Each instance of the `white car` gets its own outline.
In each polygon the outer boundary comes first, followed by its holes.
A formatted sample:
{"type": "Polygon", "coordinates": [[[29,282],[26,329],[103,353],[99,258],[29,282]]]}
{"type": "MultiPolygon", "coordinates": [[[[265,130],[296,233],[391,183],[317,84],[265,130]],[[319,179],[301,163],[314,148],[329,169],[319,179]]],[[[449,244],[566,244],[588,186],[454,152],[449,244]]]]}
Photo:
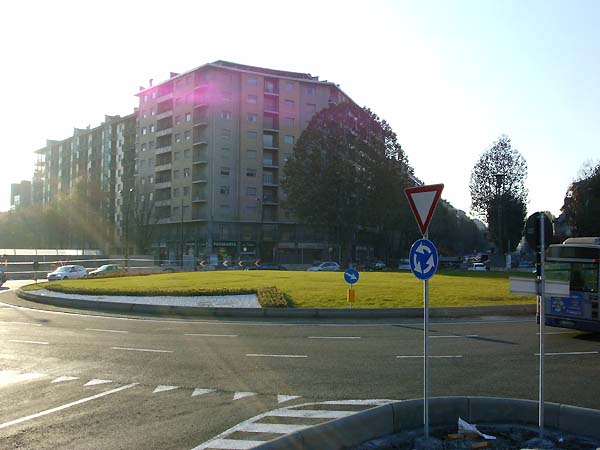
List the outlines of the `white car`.
{"type": "Polygon", "coordinates": [[[47,275],[47,280],[50,281],[58,280],[75,279],[81,278],[87,276],[87,271],[83,266],[79,265],[66,265],[60,267],[47,275]]]}
{"type": "Polygon", "coordinates": [[[324,262],[320,264],[321,265],[311,267],[306,270],[310,271],[339,271],[340,269],[340,265],[336,262],[324,262]]]}
{"type": "Polygon", "coordinates": [[[467,269],[470,271],[486,271],[487,269],[485,264],[483,263],[474,263],[467,269]]]}

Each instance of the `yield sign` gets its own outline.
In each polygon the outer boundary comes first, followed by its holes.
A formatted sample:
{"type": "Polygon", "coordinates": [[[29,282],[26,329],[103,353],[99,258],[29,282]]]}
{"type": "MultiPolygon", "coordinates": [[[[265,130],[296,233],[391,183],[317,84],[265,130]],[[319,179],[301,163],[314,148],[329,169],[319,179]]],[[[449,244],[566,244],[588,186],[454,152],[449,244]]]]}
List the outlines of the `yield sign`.
{"type": "Polygon", "coordinates": [[[444,185],[442,184],[437,184],[410,188],[406,188],[405,191],[409,204],[412,210],[422,234],[425,235],[442,192],[444,185]]]}

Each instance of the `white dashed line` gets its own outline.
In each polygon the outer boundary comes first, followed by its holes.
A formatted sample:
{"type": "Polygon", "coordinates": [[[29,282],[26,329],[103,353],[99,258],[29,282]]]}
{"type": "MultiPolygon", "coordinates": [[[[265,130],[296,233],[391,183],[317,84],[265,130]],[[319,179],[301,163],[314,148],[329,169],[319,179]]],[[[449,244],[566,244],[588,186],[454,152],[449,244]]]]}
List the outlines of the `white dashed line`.
{"type": "Polygon", "coordinates": [[[188,333],[190,334],[185,334],[185,336],[190,336],[209,337],[238,337],[238,335],[232,334],[202,334],[188,333]]]}
{"type": "Polygon", "coordinates": [[[252,392],[237,392],[234,394],[233,401],[248,397],[254,396],[258,395],[256,393],[252,392]]]}
{"type": "MultiPolygon", "coordinates": [[[[555,335],[572,334],[578,334],[583,333],[580,331],[562,331],[558,332],[544,332],[544,335],[555,335]]],[[[541,333],[537,332],[536,335],[538,335],[541,333]]]]}
{"type": "Polygon", "coordinates": [[[156,393],[169,391],[178,389],[178,386],[160,385],[155,388],[155,390],[151,393],[156,393]]]}
{"type": "Polygon", "coordinates": [[[20,340],[8,340],[8,342],[17,343],[33,344],[44,345],[49,345],[49,343],[47,342],[38,341],[20,340]]]}
{"type": "Polygon", "coordinates": [[[112,380],[93,379],[94,380],[91,380],[85,384],[83,385],[86,386],[92,386],[101,384],[112,383],[112,380]]]}
{"type": "Polygon", "coordinates": [[[475,334],[474,334],[472,335],[436,335],[428,336],[431,338],[475,338],[480,336],[475,334]]]}
{"type": "Polygon", "coordinates": [[[361,337],[355,336],[309,336],[308,339],[348,339],[352,340],[361,339],[361,337]]]}
{"type": "Polygon", "coordinates": [[[8,422],[0,424],[0,429],[4,428],[34,419],[78,405],[84,403],[115,393],[128,389],[137,385],[139,383],[135,383],[124,386],[88,397],[54,408],[43,411],[8,422]]]}
{"type": "Polygon", "coordinates": [[[278,404],[281,403],[287,402],[298,398],[301,398],[301,396],[289,395],[277,395],[277,400],[278,404]]]}
{"type": "Polygon", "coordinates": [[[146,349],[136,348],[115,347],[114,347],[111,347],[111,349],[116,350],[134,351],[143,352],[147,352],[166,353],[173,353],[173,351],[169,350],[146,349]]]}
{"type": "Polygon", "coordinates": [[[109,333],[124,333],[125,335],[129,331],[117,330],[101,329],[89,328],[85,328],[86,331],[106,332],[109,333]]]}
{"type": "MultiPolygon", "coordinates": [[[[580,352],[564,352],[548,353],[544,353],[545,356],[552,356],[571,355],[580,355],[597,354],[600,352],[596,351],[582,351],[580,352]]],[[[534,356],[540,356],[540,354],[535,352],[534,356]]]]}
{"type": "MultiPolygon", "coordinates": [[[[430,355],[429,358],[462,358],[462,355],[430,355]]],[[[401,359],[407,359],[414,358],[423,359],[423,355],[399,355],[401,356],[396,356],[396,358],[401,359]]]]}
{"type": "Polygon", "coordinates": [[[295,355],[275,354],[246,354],[247,357],[264,357],[285,358],[306,358],[309,356],[305,355],[295,355]]]}
{"type": "Polygon", "coordinates": [[[79,379],[79,377],[67,376],[60,376],[52,381],[51,383],[59,383],[67,381],[71,381],[74,380],[79,379]]]}

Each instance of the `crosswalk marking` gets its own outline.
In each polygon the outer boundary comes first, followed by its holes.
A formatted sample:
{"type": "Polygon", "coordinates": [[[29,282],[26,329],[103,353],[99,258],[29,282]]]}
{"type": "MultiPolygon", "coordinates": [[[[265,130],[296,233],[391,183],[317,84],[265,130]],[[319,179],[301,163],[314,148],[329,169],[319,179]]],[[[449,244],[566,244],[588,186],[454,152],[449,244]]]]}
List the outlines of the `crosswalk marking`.
{"type": "Polygon", "coordinates": [[[113,381],[111,380],[93,379],[91,380],[85,384],[83,385],[86,386],[92,386],[102,384],[110,383],[113,381]]]}
{"type": "Polygon", "coordinates": [[[174,390],[179,388],[177,387],[179,386],[160,385],[156,387],[156,389],[151,393],[156,393],[174,390]]]}
{"type": "Polygon", "coordinates": [[[213,389],[209,389],[195,388],[191,396],[193,397],[195,396],[199,396],[214,392],[216,392],[217,391],[213,389]]]}
{"type": "Polygon", "coordinates": [[[286,395],[277,395],[277,401],[278,403],[282,403],[296,399],[301,397],[302,396],[286,395]]]}
{"type": "Polygon", "coordinates": [[[52,381],[51,383],[57,383],[79,379],[79,377],[67,376],[60,376],[52,381]]]}
{"type": "Polygon", "coordinates": [[[240,427],[238,431],[246,432],[263,433],[286,434],[302,430],[311,426],[312,425],[297,425],[283,424],[261,423],[252,423],[250,424],[246,424],[240,427]]]}
{"type": "Polygon", "coordinates": [[[256,393],[252,392],[237,392],[234,394],[233,401],[248,397],[257,395],[256,393]]]}

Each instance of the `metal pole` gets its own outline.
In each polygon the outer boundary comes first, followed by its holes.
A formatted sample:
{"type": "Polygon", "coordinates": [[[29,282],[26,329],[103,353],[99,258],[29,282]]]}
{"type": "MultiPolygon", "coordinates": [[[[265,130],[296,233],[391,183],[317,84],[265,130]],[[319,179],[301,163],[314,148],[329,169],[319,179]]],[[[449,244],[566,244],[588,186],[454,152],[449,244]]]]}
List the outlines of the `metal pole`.
{"type": "Polygon", "coordinates": [[[544,306],[545,290],[545,274],[544,270],[545,252],[545,232],[544,227],[545,223],[544,218],[545,213],[540,212],[540,268],[540,314],[539,337],[540,356],[539,363],[539,434],[542,438],[544,434],[544,364],[545,342],[544,336],[545,326],[545,310],[544,306]]]}
{"type": "MultiPolygon", "coordinates": [[[[427,441],[429,438],[429,281],[427,278],[424,282],[424,364],[424,431],[424,436],[427,441]]],[[[424,239],[428,239],[428,231],[425,232],[424,239]]]]}

